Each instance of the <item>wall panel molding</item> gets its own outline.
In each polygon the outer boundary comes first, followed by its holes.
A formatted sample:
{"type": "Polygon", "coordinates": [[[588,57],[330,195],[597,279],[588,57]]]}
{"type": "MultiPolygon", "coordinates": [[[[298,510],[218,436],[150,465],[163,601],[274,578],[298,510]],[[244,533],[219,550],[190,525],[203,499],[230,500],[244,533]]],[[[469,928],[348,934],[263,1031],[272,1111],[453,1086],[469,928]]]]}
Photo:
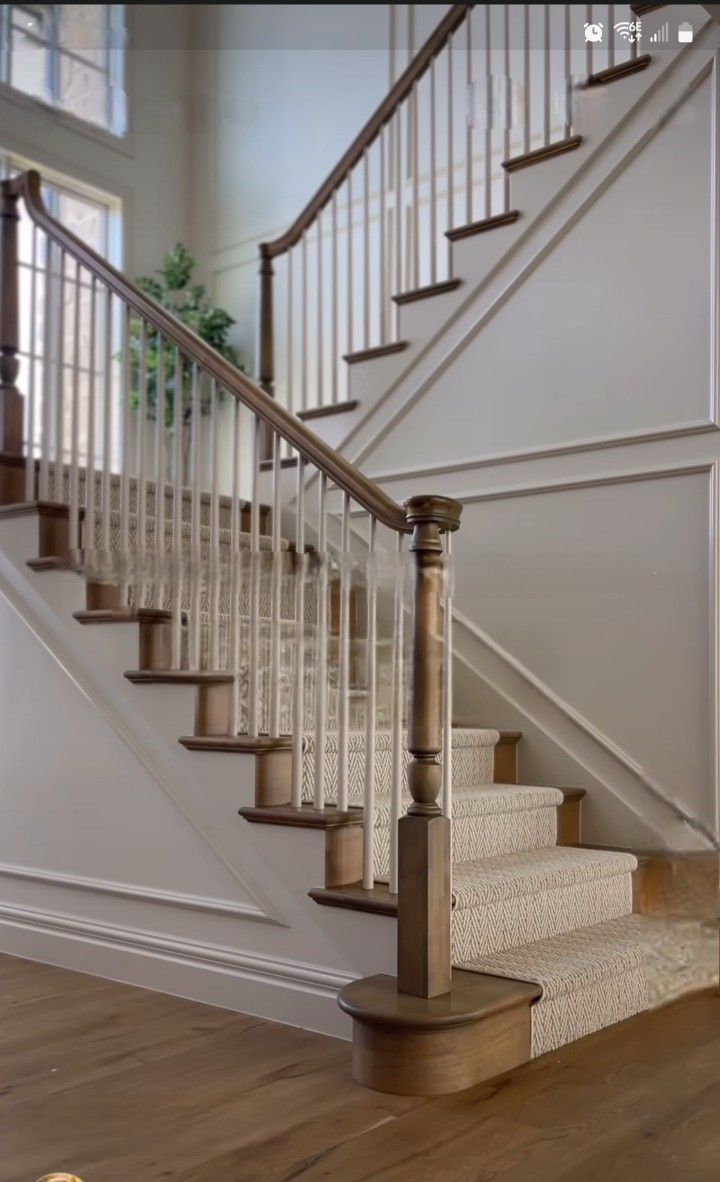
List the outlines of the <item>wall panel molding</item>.
{"type": "MultiPolygon", "coordinates": [[[[629,469],[566,480],[545,480],[526,485],[454,494],[463,505],[482,504],[494,501],[530,497],[703,474],[707,479],[709,538],[708,568],[710,580],[710,617],[708,627],[711,672],[710,733],[714,812],[712,826],[697,816],[625,750],[489,634],[456,607],[452,611],[457,627],[454,655],[496,691],[537,722],[566,753],[593,772],[593,751],[600,753],[606,767],[621,773],[630,791],[634,787],[652,801],[655,815],[661,821],[664,813],[671,829],[680,837],[677,823],[696,834],[687,848],[695,848],[695,837],[703,848],[720,848],[718,838],[720,811],[720,603],[720,496],[719,459],[689,463],[629,469]],[[532,702],[541,702],[539,710],[525,702],[522,687],[526,687],[532,702]],[[467,654],[469,649],[486,654],[488,661],[474,659],[467,654]],[[510,697],[508,686],[514,685],[514,697],[510,697]]],[[[612,776],[604,781],[612,792],[612,776]]]]}
{"type": "Polygon", "coordinates": [[[266,920],[266,914],[256,905],[228,900],[164,890],[99,878],[74,875],[31,867],[0,863],[0,876],[45,885],[95,893],[145,903],[176,907],[183,910],[189,910],[247,920],[266,920]]]}

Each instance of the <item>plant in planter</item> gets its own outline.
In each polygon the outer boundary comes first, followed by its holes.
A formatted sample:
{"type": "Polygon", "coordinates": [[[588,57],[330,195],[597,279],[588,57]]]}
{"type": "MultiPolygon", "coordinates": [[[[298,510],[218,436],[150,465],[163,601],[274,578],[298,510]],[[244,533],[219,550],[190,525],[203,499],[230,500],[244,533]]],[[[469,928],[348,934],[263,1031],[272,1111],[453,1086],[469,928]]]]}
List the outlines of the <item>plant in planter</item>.
{"type": "MultiPolygon", "coordinates": [[[[213,305],[204,285],[191,283],[195,261],[183,244],[178,243],[163,259],[155,277],[142,276],[136,280],[138,287],[195,332],[232,364],[243,370],[237,351],[228,341],[228,334],[235,321],[228,312],[213,305]]],[[[161,350],[158,333],[148,332],[145,339],[146,395],[147,417],[155,422],[158,412],[158,384],[161,350]]],[[[164,342],[165,428],[172,432],[175,420],[175,351],[173,345],[164,342]]],[[[132,320],[129,342],[131,371],[130,406],[137,411],[140,401],[139,395],[142,337],[140,322],[132,320]]],[[[181,421],[183,429],[183,447],[184,465],[187,472],[187,450],[190,434],[187,428],[192,420],[192,363],[184,357],[182,365],[182,388],[181,421]]],[[[200,408],[203,415],[210,412],[210,395],[207,386],[200,383],[200,408]]]]}

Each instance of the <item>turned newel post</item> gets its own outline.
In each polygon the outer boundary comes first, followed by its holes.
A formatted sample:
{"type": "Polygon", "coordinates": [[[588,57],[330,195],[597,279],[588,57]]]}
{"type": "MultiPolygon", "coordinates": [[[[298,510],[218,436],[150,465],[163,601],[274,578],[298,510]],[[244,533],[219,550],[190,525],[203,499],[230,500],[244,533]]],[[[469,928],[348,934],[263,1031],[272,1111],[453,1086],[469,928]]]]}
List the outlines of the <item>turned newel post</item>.
{"type": "Polygon", "coordinates": [[[23,415],[23,400],[16,386],[19,364],[18,354],[19,342],[18,213],[18,195],[6,181],[1,188],[0,209],[0,453],[22,455],[23,415]]]}
{"type": "Polygon", "coordinates": [[[442,533],[458,529],[462,507],[452,499],[434,496],[419,496],[405,502],[407,520],[413,531],[410,549],[414,562],[414,595],[412,625],[412,676],[408,728],[408,746],[412,760],[406,773],[412,801],[398,828],[398,992],[429,998],[449,992],[451,980],[450,937],[451,889],[450,820],[442,814],[438,803],[442,771],[439,759],[442,746],[442,679],[444,658],[442,608],[444,573],[442,533]]]}

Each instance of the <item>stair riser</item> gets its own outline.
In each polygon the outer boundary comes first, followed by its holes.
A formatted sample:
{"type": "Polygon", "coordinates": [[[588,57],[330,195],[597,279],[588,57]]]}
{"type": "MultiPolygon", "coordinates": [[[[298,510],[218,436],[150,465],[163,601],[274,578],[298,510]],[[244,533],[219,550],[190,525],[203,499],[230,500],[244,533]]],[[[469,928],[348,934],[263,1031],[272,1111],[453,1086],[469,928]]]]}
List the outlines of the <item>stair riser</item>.
{"type": "Polygon", "coordinates": [[[531,1054],[535,1058],[644,1011],[648,1004],[645,972],[643,968],[635,968],[628,972],[610,975],[581,988],[560,996],[539,999],[531,1009],[532,1025],[531,1054]]]}
{"type": "MultiPolygon", "coordinates": [[[[463,862],[546,847],[554,844],[556,835],[556,810],[551,808],[501,814],[484,814],[480,816],[458,818],[453,826],[452,837],[453,863],[463,862]]],[[[378,815],[375,834],[375,877],[381,881],[386,881],[389,873],[389,817],[384,811],[378,815]]]]}
{"type": "Polygon", "coordinates": [[[632,910],[632,876],[628,873],[563,887],[536,891],[521,897],[510,897],[498,902],[453,910],[452,963],[461,964],[498,951],[531,943],[630,914],[632,910]]]}
{"type": "MultiPolygon", "coordinates": [[[[489,745],[480,747],[453,744],[453,783],[456,790],[492,783],[493,777],[494,747],[489,745]]],[[[351,803],[362,804],[364,795],[365,761],[365,747],[361,749],[351,749],[349,757],[349,786],[351,803]]],[[[383,745],[376,750],[374,783],[377,794],[389,794],[391,790],[392,759],[390,748],[383,745]]],[[[325,789],[328,802],[336,800],[337,784],[337,752],[328,745],[325,758],[325,789]]],[[[314,774],[314,753],[310,744],[304,761],[303,778],[303,799],[309,801],[313,799],[314,774]]],[[[408,766],[411,761],[409,754],[404,751],[404,767],[408,766]]]]}

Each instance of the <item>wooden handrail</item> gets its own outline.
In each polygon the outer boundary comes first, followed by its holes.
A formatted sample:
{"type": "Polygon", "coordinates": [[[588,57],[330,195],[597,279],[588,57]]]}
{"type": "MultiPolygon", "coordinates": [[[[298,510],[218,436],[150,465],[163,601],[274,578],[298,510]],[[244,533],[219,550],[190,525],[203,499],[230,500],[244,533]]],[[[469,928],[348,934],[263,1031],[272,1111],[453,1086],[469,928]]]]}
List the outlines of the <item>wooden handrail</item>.
{"type": "Polygon", "coordinates": [[[407,97],[416,81],[423,75],[452,34],[464,21],[470,8],[474,7],[473,3],[454,4],[418,52],[301,213],[286,232],[272,242],[260,244],[261,257],[271,259],[282,254],[295,244],[331,198],[333,193],[343,182],[348,174],[361,158],[365,150],[374,140],[382,127],[392,116],[402,101],[407,97]]]}
{"type": "Polygon", "coordinates": [[[305,458],[381,523],[398,532],[407,533],[411,531],[404,508],[384,493],[379,487],[263,391],[254,381],[231,364],[189,328],[131,283],[115,268],[51,216],[42,202],[40,174],[31,169],[3,182],[0,187],[4,198],[23,198],[31,219],[156,330],[180,349],[189,359],[198,363],[219,385],[235,397],[302,454],[305,458]]]}

